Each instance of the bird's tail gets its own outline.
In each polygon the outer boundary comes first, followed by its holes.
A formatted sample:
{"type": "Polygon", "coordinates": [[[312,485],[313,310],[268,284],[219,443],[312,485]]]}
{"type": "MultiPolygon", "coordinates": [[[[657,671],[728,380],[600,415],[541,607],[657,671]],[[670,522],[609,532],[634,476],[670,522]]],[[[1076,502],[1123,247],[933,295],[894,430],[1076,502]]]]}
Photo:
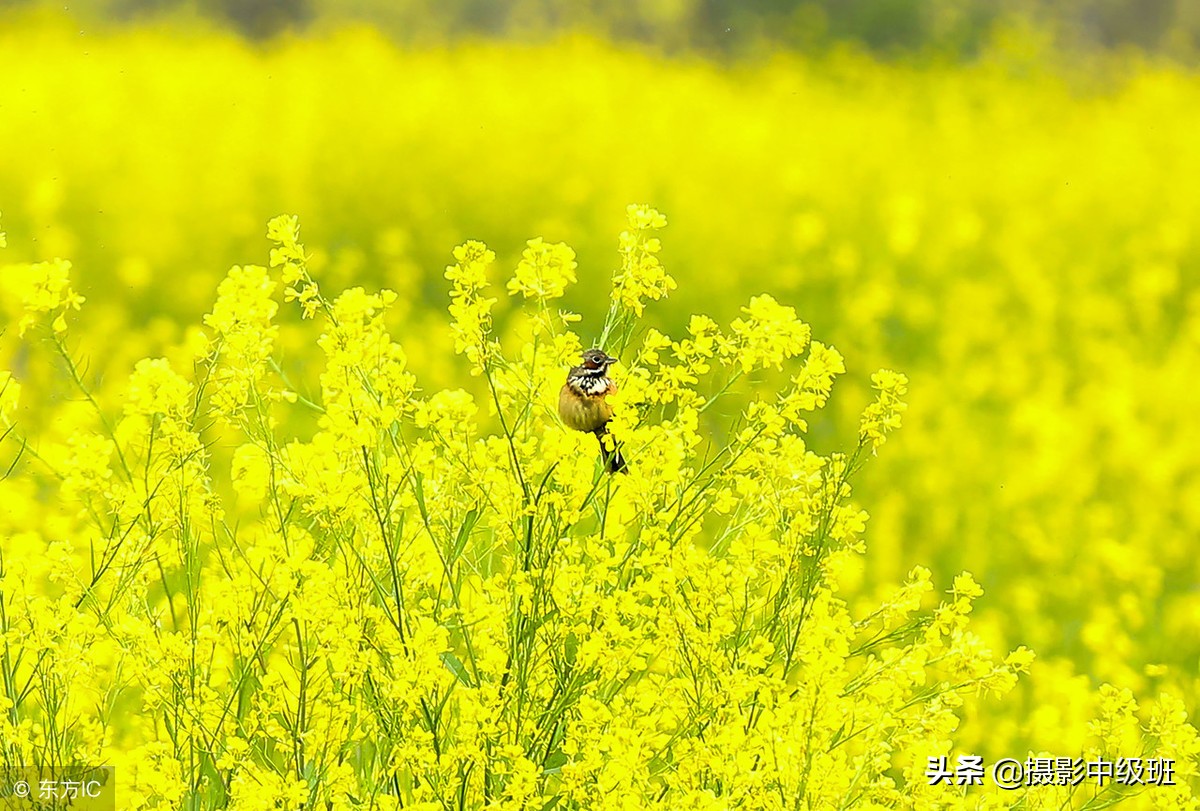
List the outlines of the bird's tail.
{"type": "Polygon", "coordinates": [[[611,473],[627,472],[627,463],[620,451],[620,447],[615,437],[608,433],[604,425],[594,432],[599,442],[602,456],[605,462],[607,471],[611,473]]]}

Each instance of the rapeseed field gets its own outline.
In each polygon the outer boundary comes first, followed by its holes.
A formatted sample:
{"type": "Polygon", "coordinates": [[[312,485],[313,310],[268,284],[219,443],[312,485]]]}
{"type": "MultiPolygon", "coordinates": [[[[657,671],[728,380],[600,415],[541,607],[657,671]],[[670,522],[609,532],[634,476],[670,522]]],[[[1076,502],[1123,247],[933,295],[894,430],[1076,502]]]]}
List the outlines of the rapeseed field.
{"type": "Polygon", "coordinates": [[[567,35],[537,45],[470,40],[403,50],[366,28],[251,45],[226,32],[137,26],[89,29],[62,17],[16,13],[0,33],[0,792],[14,808],[35,807],[12,788],[107,766],[120,809],[502,809],[1195,808],[1200,647],[1200,139],[1200,85],[1193,70],[1132,55],[1065,64],[1029,33],[998,41],[974,62],[885,61],[848,51],[720,63],[567,35]],[[594,438],[566,429],[555,408],[567,369],[592,345],[615,355],[612,433],[630,464],[610,476],[594,438]]]}

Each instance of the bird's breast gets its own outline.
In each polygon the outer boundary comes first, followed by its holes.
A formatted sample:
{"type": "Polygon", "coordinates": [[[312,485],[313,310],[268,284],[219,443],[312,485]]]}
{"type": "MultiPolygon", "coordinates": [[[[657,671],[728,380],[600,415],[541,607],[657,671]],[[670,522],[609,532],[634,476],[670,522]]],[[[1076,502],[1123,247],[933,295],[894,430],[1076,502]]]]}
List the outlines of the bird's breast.
{"type": "Polygon", "coordinates": [[[565,424],[573,430],[590,432],[598,429],[607,423],[612,417],[612,408],[605,402],[603,393],[597,394],[583,394],[573,389],[569,384],[565,384],[560,392],[559,405],[559,414],[565,424]]]}

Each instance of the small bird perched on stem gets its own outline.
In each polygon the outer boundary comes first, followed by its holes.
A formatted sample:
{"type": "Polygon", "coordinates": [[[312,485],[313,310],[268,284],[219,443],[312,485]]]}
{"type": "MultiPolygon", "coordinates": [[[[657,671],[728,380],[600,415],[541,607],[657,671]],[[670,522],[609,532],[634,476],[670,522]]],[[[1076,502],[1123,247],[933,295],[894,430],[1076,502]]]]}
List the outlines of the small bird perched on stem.
{"type": "Polygon", "coordinates": [[[612,418],[612,407],[606,401],[607,395],[614,393],[617,387],[608,374],[608,368],[618,360],[599,349],[589,349],[582,354],[582,364],[571,368],[560,393],[559,404],[559,414],[566,425],[574,430],[593,433],[598,439],[608,472],[613,473],[626,471],[626,463],[614,438],[607,441],[612,445],[606,444],[607,424],[612,418]]]}

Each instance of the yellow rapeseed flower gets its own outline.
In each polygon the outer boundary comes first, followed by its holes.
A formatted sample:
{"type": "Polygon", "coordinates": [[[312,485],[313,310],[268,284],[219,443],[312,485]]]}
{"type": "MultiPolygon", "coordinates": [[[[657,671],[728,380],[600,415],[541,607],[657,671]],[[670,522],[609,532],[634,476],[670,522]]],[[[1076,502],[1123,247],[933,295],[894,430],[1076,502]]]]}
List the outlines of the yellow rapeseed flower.
{"type": "Polygon", "coordinates": [[[643,205],[629,205],[626,211],[630,229],[620,233],[619,248],[621,267],[613,278],[612,300],[640,317],[644,310],[646,299],[657,300],[663,298],[677,286],[675,280],[667,274],[656,254],[661,250],[661,242],[648,234],[666,226],[667,218],[654,209],[643,205]]]}
{"type": "Polygon", "coordinates": [[[888,434],[900,426],[902,413],[907,409],[907,404],[901,399],[907,392],[907,376],[887,369],[881,369],[873,374],[871,378],[874,387],[878,392],[876,399],[864,410],[860,423],[859,435],[862,442],[868,443],[874,453],[885,442],[888,434]]]}
{"type": "Polygon", "coordinates": [[[576,282],[576,264],[574,251],[563,243],[549,244],[539,237],[528,241],[514,275],[507,285],[508,292],[512,295],[521,294],[526,298],[548,299],[562,297],[568,284],[576,282]]]}
{"type": "Polygon", "coordinates": [[[47,262],[7,266],[0,269],[6,291],[12,291],[23,313],[18,323],[19,332],[21,336],[44,315],[51,315],[53,333],[60,333],[66,330],[65,314],[69,310],[79,310],[85,299],[72,288],[70,282],[71,262],[60,259],[47,262]]]}

